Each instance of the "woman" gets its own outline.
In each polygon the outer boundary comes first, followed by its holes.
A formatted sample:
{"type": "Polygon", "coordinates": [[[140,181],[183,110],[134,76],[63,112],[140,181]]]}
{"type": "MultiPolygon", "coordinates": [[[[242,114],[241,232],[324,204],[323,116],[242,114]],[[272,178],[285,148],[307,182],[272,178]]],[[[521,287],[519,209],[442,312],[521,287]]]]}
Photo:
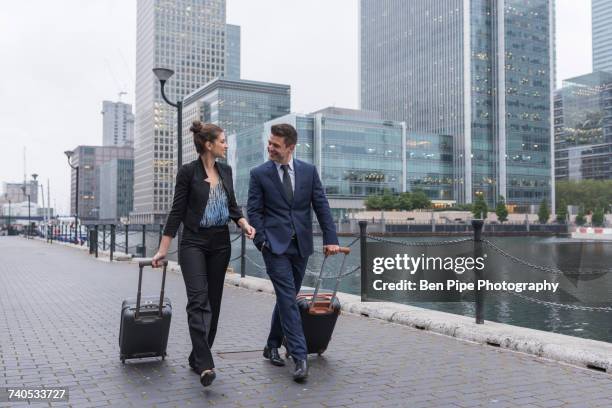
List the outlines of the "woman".
{"type": "Polygon", "coordinates": [[[190,129],[199,158],[181,167],[177,175],[172,208],[168,216],[158,251],[153,258],[153,266],[157,267],[167,255],[170,244],[181,222],[185,225],[179,248],[179,262],[186,287],[188,301],[187,305],[188,323],[192,346],[189,362],[190,367],[200,375],[200,381],[204,387],[210,385],[216,376],[211,350],[216,332],[220,309],[225,274],[230,258],[231,248],[228,224],[230,219],[237,223],[248,238],[252,239],[255,235],[255,231],[243,216],[236,202],[233,186],[231,167],[215,160],[224,157],[228,148],[223,130],[217,126],[194,121],[190,129]]]}

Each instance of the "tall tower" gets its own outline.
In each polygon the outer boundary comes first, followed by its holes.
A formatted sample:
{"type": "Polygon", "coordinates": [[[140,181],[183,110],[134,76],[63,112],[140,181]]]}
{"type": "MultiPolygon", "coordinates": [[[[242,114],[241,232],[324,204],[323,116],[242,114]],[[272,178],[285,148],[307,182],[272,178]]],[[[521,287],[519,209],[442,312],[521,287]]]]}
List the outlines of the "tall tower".
{"type": "Polygon", "coordinates": [[[494,203],[499,195],[504,195],[508,203],[524,210],[544,199],[554,203],[551,153],[554,137],[552,126],[552,95],[554,83],[554,0],[360,0],[360,104],[362,109],[380,111],[385,118],[407,122],[407,132],[426,132],[449,135],[454,137],[455,199],[461,203],[471,203],[476,194],[483,193],[490,204],[494,203]]]}
{"type": "Polygon", "coordinates": [[[135,104],[136,112],[134,151],[134,210],[130,216],[131,222],[146,223],[162,223],[170,209],[173,192],[173,182],[176,166],[174,161],[176,121],[176,110],[162,100],[159,83],[151,70],[156,67],[172,68],[176,74],[166,83],[165,92],[170,100],[176,101],[216,77],[223,76],[225,71],[226,0],[137,0],[137,40],[135,104]]]}
{"type": "Polygon", "coordinates": [[[592,0],[592,44],[593,66],[593,71],[603,71],[612,72],[612,2],[608,0],[592,0]]]}
{"type": "Polygon", "coordinates": [[[121,102],[103,101],[103,107],[102,111],[103,121],[103,146],[119,146],[132,145],[134,138],[134,116],[132,112],[132,105],[121,102]]]}

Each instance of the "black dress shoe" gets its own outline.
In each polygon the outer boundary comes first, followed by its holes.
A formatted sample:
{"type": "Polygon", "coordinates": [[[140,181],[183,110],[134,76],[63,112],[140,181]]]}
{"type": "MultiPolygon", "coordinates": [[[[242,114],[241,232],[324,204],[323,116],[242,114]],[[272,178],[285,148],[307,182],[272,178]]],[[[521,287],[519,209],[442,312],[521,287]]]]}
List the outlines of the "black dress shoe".
{"type": "Polygon", "coordinates": [[[276,366],[283,366],[285,365],[285,361],[280,357],[278,350],[278,348],[270,348],[266,346],[264,349],[263,353],[263,357],[270,360],[271,363],[276,366]]]}
{"type": "Polygon", "coordinates": [[[308,367],[307,360],[299,360],[295,359],[295,370],[293,374],[293,379],[297,382],[301,382],[305,380],[308,376],[308,367]]]}

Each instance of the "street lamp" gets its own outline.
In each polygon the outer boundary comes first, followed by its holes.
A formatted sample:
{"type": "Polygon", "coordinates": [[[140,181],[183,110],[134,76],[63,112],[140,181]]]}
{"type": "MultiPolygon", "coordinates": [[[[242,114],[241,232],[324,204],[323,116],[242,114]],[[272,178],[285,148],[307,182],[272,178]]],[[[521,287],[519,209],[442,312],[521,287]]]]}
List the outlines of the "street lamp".
{"type": "Polygon", "coordinates": [[[79,165],[75,165],[72,163],[73,151],[68,150],[63,153],[67,156],[69,166],[76,171],[75,204],[75,244],[79,243],[78,242],[77,233],[78,235],[78,208],[79,186],[79,165]]]}
{"type": "Polygon", "coordinates": [[[173,70],[166,68],[154,68],[153,71],[160,83],[161,89],[161,95],[165,102],[174,107],[177,108],[177,132],[176,136],[177,140],[177,169],[181,168],[182,162],[182,115],[183,101],[179,100],[175,103],[169,101],[165,94],[164,88],[167,80],[174,74],[173,70]]]}
{"type": "Polygon", "coordinates": [[[8,226],[7,231],[7,235],[10,236],[11,234],[11,201],[8,197],[8,193],[5,193],[5,198],[8,202],[8,220],[7,222],[8,226]]]}

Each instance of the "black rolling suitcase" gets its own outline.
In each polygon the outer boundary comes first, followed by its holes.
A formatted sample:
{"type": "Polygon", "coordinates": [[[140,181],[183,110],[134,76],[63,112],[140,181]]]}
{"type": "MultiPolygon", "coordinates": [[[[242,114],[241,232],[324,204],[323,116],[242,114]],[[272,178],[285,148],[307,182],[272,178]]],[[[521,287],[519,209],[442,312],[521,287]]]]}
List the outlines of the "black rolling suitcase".
{"type": "Polygon", "coordinates": [[[127,359],[149,357],[160,357],[165,358],[172,312],[172,308],[170,300],[164,297],[164,291],[167,265],[167,261],[163,261],[163,269],[160,297],[151,296],[141,297],[143,267],[152,265],[151,261],[140,261],[139,266],[139,274],[137,298],[124,300],[122,304],[121,319],[119,336],[120,356],[122,364],[127,359]]]}
{"type": "Polygon", "coordinates": [[[326,350],[331,339],[336,322],[341,311],[341,305],[336,295],[340,281],[343,275],[346,259],[351,249],[347,247],[341,247],[340,252],[344,254],[341,267],[337,277],[333,293],[320,293],[319,290],[323,279],[323,274],[326,258],[322,262],[320,273],[314,291],[312,292],[301,291],[297,296],[297,301],[300,312],[308,353],[316,353],[320,355],[326,350]]]}

